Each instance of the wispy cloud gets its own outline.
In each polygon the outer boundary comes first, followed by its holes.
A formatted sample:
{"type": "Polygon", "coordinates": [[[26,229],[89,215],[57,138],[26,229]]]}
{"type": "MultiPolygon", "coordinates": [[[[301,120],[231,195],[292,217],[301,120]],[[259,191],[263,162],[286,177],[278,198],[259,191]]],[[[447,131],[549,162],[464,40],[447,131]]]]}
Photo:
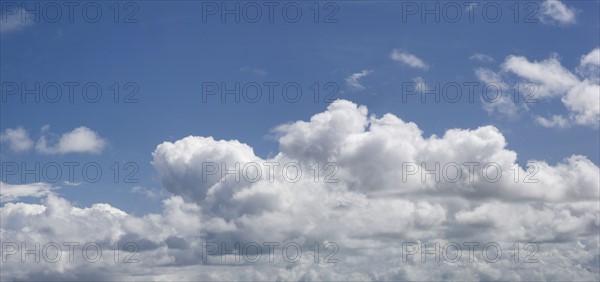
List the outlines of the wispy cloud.
{"type": "Polygon", "coordinates": [[[4,11],[0,16],[0,34],[5,34],[19,31],[25,28],[34,24],[34,22],[30,14],[26,18],[25,16],[27,12],[20,8],[14,11],[4,11]]]}
{"type": "Polygon", "coordinates": [[[259,68],[252,67],[246,66],[241,68],[240,67],[240,71],[245,72],[252,73],[259,76],[264,76],[268,73],[266,70],[259,68]]]}
{"type": "Polygon", "coordinates": [[[421,59],[414,55],[404,51],[398,49],[394,49],[389,57],[393,60],[401,63],[410,67],[425,70],[429,69],[429,66],[421,59]]]}
{"type": "Polygon", "coordinates": [[[470,60],[474,60],[485,63],[491,63],[495,61],[494,58],[486,54],[478,53],[476,53],[469,57],[470,60]]]}
{"type": "Polygon", "coordinates": [[[550,118],[545,118],[540,116],[536,116],[535,119],[536,123],[544,127],[550,128],[554,127],[555,128],[565,128],[570,126],[570,124],[569,120],[559,115],[554,115],[550,118]]]}
{"type": "Polygon", "coordinates": [[[152,189],[147,188],[140,186],[135,186],[131,188],[131,193],[138,194],[140,194],[147,198],[152,200],[157,199],[161,196],[162,193],[159,191],[152,189]]]}
{"type": "Polygon", "coordinates": [[[360,79],[369,75],[374,72],[372,71],[374,70],[362,70],[362,71],[355,73],[352,74],[345,79],[348,87],[355,90],[362,90],[366,88],[364,86],[360,84],[359,79],[360,79]]]}

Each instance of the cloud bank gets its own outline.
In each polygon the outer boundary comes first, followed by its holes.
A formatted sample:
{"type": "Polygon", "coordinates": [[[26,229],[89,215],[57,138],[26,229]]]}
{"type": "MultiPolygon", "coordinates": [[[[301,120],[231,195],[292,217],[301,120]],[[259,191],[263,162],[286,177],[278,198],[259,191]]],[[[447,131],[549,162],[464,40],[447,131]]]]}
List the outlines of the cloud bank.
{"type": "MultiPolygon", "coordinates": [[[[102,261],[90,263],[83,260],[34,263],[31,258],[24,264],[12,255],[2,266],[2,279],[50,279],[73,280],[85,279],[198,280],[491,280],[598,280],[600,210],[598,206],[599,168],[584,156],[571,156],[559,163],[549,164],[542,160],[532,160],[528,167],[517,161],[517,153],[509,149],[507,140],[497,128],[488,125],[473,129],[450,129],[441,136],[425,136],[417,125],[389,113],[380,117],[369,115],[368,108],[340,99],[306,121],[297,121],[275,127],[280,152],[269,159],[258,157],[250,146],[235,140],[216,140],[212,137],[190,136],[177,141],[160,143],[152,154],[152,163],[162,184],[172,195],[164,201],[162,213],[134,216],[101,202],[83,209],[51,192],[39,204],[7,203],[0,210],[2,242],[26,242],[30,249],[37,242],[97,242],[104,246],[137,242],[136,263],[114,263],[110,250],[102,261]],[[234,262],[235,243],[246,245],[251,242],[278,242],[281,246],[292,241],[306,251],[296,262],[290,263],[278,257],[271,263],[266,255],[255,262],[234,262]],[[473,257],[465,255],[453,261],[446,259],[436,262],[433,255],[407,255],[407,242],[434,248],[435,244],[480,242],[473,257]],[[310,248],[316,242],[323,246],[334,241],[339,248],[335,253],[336,263],[315,263],[310,248]],[[539,247],[533,256],[537,263],[524,263],[525,249],[515,262],[510,247],[515,243],[535,242],[539,247]],[[482,245],[491,242],[499,245],[504,253],[496,262],[482,256],[482,245]],[[227,252],[209,252],[205,242],[225,244],[227,252]],[[258,179],[256,166],[271,165],[258,179]],[[291,174],[285,175],[286,164],[295,164],[291,174]],[[315,174],[315,162],[320,165],[320,173],[315,174]]],[[[321,250],[325,256],[332,251],[321,250]]]]}

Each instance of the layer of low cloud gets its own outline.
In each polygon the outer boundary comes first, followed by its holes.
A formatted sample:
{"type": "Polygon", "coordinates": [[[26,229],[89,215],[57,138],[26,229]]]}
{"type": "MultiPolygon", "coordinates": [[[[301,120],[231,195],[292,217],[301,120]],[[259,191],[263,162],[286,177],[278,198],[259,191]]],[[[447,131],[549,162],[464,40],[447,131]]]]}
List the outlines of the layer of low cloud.
{"type": "Polygon", "coordinates": [[[162,184],[172,195],[163,201],[163,212],[141,216],[130,215],[106,203],[81,208],[51,192],[40,204],[6,203],[1,210],[3,242],[71,242],[101,242],[104,246],[131,241],[138,243],[137,264],[113,263],[112,256],[97,263],[75,262],[47,263],[21,262],[13,257],[3,265],[2,279],[33,279],[41,277],[65,280],[149,280],[483,280],[598,280],[600,210],[597,204],[600,168],[583,156],[570,156],[555,165],[541,160],[531,160],[535,165],[529,169],[517,163],[517,153],[508,148],[508,141],[496,127],[488,126],[471,129],[449,129],[441,136],[425,136],[417,125],[389,113],[379,117],[370,115],[367,108],[341,99],[309,119],[280,125],[275,130],[280,150],[275,156],[266,159],[256,156],[252,147],[236,140],[216,140],[212,137],[190,136],[177,141],[159,144],[153,154],[152,163],[162,184]],[[466,255],[455,263],[435,262],[432,255],[423,263],[418,255],[403,261],[403,242],[433,243],[462,242],[496,242],[507,252],[497,263],[488,263],[479,255],[471,262],[466,255]],[[269,263],[266,255],[257,263],[234,263],[232,255],[208,256],[208,263],[203,262],[202,242],[225,243],[231,251],[235,243],[262,242],[296,242],[307,251],[297,263],[287,263],[279,255],[269,263]],[[278,163],[272,178],[265,174],[255,182],[232,174],[215,173],[202,177],[207,163],[218,164],[229,170],[250,163],[268,163],[278,163]],[[422,164],[429,170],[452,163],[457,163],[462,175],[456,182],[446,179],[447,174],[438,182],[430,175],[412,174],[405,178],[403,163],[422,164]],[[541,245],[535,256],[539,263],[515,263],[508,250],[516,242],[536,242],[541,245]],[[338,264],[315,263],[309,248],[315,243],[336,242],[338,264]],[[504,174],[496,181],[485,180],[480,169],[486,163],[496,164],[504,174]],[[294,182],[285,179],[282,166],[296,162],[304,173],[294,182]],[[325,181],[332,171],[323,171],[315,178],[314,163],[335,165],[334,181],[325,181]],[[480,163],[477,169],[470,170],[461,164],[480,163]]]}
{"type": "Polygon", "coordinates": [[[44,183],[40,183],[20,184],[16,185],[5,183],[0,180],[0,202],[9,202],[14,201],[22,199],[20,198],[33,197],[38,198],[45,197],[51,193],[52,186],[48,184],[44,183]]]}

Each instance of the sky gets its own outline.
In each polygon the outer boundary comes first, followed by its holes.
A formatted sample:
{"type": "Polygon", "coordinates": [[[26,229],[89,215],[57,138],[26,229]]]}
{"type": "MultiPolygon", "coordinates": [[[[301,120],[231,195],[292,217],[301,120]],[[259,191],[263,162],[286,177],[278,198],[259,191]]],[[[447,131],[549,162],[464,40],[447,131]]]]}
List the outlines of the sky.
{"type": "Polygon", "coordinates": [[[2,250],[2,280],[151,280],[424,280],[598,280],[600,259],[599,220],[600,104],[600,1],[531,1],[93,1],[83,2],[1,1],[0,6],[0,152],[1,162],[0,197],[2,250]],[[202,247],[211,242],[226,242],[228,247],[249,242],[294,242],[310,254],[312,244],[336,243],[338,263],[315,263],[305,256],[294,264],[276,257],[276,262],[219,263],[226,255],[202,247]],[[37,242],[97,242],[104,248],[115,243],[134,242],[137,264],[112,263],[108,248],[101,263],[65,260],[35,263],[30,256],[27,270],[19,260],[24,241],[30,247],[37,242]],[[498,242],[505,254],[498,262],[462,259],[458,262],[420,262],[418,253],[406,262],[406,242],[444,243],[451,242],[498,242]],[[514,243],[538,243],[537,263],[516,263],[508,256],[514,243]],[[503,173],[497,179],[469,170],[466,162],[492,166],[503,173]],[[264,163],[280,163],[271,180],[264,163]],[[251,172],[258,169],[247,164],[260,164],[258,180],[251,172]],[[286,174],[285,164],[293,164],[291,176],[286,174]],[[426,174],[439,165],[438,175],[426,174]]]}

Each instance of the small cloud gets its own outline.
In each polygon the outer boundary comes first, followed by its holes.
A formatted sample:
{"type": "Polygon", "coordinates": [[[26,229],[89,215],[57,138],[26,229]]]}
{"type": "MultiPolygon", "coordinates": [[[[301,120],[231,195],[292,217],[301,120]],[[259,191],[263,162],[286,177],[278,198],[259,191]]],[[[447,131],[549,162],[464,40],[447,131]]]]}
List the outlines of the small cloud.
{"type": "Polygon", "coordinates": [[[352,74],[345,79],[346,81],[347,86],[353,89],[358,90],[362,90],[366,88],[364,86],[360,84],[359,79],[360,79],[369,75],[374,72],[371,70],[362,70],[361,72],[355,73],[352,74]]]}
{"type": "Polygon", "coordinates": [[[424,79],[423,78],[419,76],[414,78],[413,81],[416,85],[415,87],[417,92],[422,93],[426,90],[427,90],[427,84],[426,84],[424,79]]]}
{"type": "Polygon", "coordinates": [[[42,129],[42,135],[36,145],[36,150],[41,153],[48,154],[84,153],[93,153],[97,154],[101,152],[106,145],[106,141],[100,137],[97,133],[86,127],[79,127],[70,132],[64,133],[59,139],[57,143],[53,146],[49,146],[47,141],[46,134],[50,126],[44,126],[42,129]]]}
{"type": "Polygon", "coordinates": [[[63,183],[68,186],[77,186],[81,185],[81,182],[76,182],[64,181],[63,183]]]}
{"type": "Polygon", "coordinates": [[[402,51],[398,49],[394,49],[391,54],[390,57],[393,61],[396,61],[411,67],[414,68],[425,70],[427,70],[429,67],[424,61],[414,55],[404,51],[402,51]]]}
{"type": "Polygon", "coordinates": [[[239,71],[252,73],[259,76],[265,76],[267,73],[267,71],[263,69],[251,67],[246,66],[239,69],[241,70],[239,71]]]}
{"type": "Polygon", "coordinates": [[[28,197],[33,197],[38,198],[45,197],[51,193],[52,186],[46,183],[42,183],[18,184],[19,185],[8,184],[0,181],[0,202],[10,202],[15,201],[21,198],[28,197]]]}
{"type": "Polygon", "coordinates": [[[0,134],[0,142],[5,143],[3,142],[8,142],[10,149],[14,152],[23,152],[29,150],[33,146],[33,142],[30,138],[26,130],[20,127],[16,128],[17,129],[13,129],[7,128],[4,132],[0,134]]]}
{"type": "Polygon", "coordinates": [[[157,199],[163,194],[152,189],[150,189],[140,186],[135,186],[131,188],[131,193],[138,194],[140,194],[149,199],[157,199]]]}
{"type": "Polygon", "coordinates": [[[13,11],[5,10],[0,16],[0,34],[5,34],[19,31],[25,28],[34,24],[33,15],[29,14],[25,9],[20,8],[13,11]]]}
{"type": "Polygon", "coordinates": [[[535,119],[536,123],[544,127],[549,128],[553,128],[551,127],[558,128],[565,128],[570,126],[569,120],[559,115],[554,115],[549,119],[540,116],[536,116],[535,119]]]}
{"type": "Polygon", "coordinates": [[[541,4],[540,11],[542,16],[540,20],[544,23],[556,23],[565,25],[575,23],[575,10],[566,6],[558,0],[548,0],[541,4]]]}
{"type": "Polygon", "coordinates": [[[469,57],[470,60],[474,60],[485,63],[491,63],[495,61],[491,56],[484,54],[478,53],[476,53],[469,57]]]}

